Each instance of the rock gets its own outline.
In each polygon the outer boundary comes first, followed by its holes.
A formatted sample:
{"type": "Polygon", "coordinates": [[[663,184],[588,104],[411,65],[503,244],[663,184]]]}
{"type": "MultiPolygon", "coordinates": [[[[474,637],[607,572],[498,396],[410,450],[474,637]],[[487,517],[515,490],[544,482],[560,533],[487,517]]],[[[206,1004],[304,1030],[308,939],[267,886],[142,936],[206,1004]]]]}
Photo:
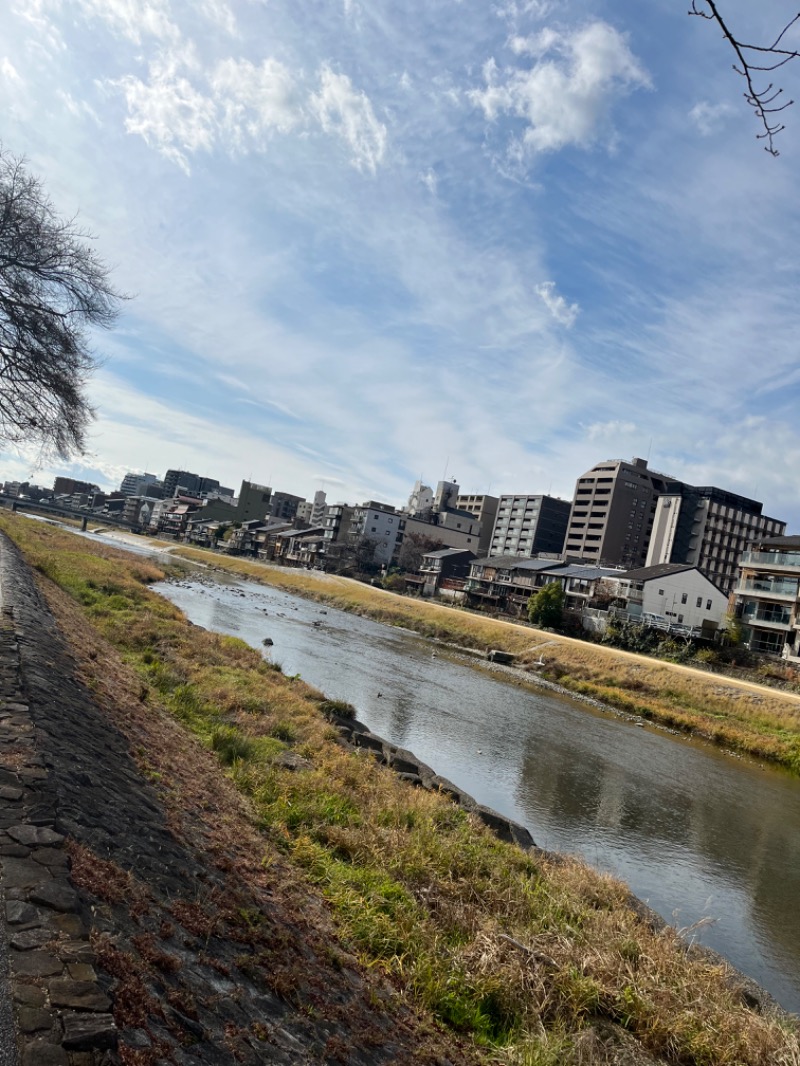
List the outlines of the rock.
{"type": "Polygon", "coordinates": [[[30,894],[31,902],[39,903],[61,912],[67,912],[76,910],[79,902],[77,894],[70,886],[60,881],[52,881],[32,890],[30,894]]]}
{"type": "Polygon", "coordinates": [[[50,845],[63,843],[64,839],[62,835],[49,828],[30,825],[17,825],[9,827],[6,831],[10,837],[19,843],[27,846],[50,845]]]}
{"type": "Polygon", "coordinates": [[[31,1033],[39,1031],[50,1030],[53,1025],[53,1018],[49,1011],[41,1009],[25,1007],[21,1007],[17,1014],[17,1019],[20,1030],[24,1033],[31,1033]]]}
{"type": "Polygon", "coordinates": [[[49,977],[59,974],[63,971],[62,963],[49,952],[42,950],[34,950],[19,952],[12,949],[9,953],[9,961],[12,972],[17,975],[24,975],[38,977],[49,977]]]}
{"type": "Polygon", "coordinates": [[[275,645],[274,644],[274,640],[273,642],[272,638],[267,637],[262,640],[262,645],[267,647],[275,645]]]}
{"type": "Polygon", "coordinates": [[[64,1030],[63,1047],[72,1050],[101,1049],[113,1048],[117,1046],[118,1032],[112,1016],[107,1013],[89,1015],[81,1013],[65,1013],[63,1017],[64,1030]]]}
{"type": "Polygon", "coordinates": [[[100,1012],[108,1010],[111,1004],[107,996],[100,990],[94,982],[86,981],[75,981],[70,978],[59,977],[49,982],[49,991],[51,1004],[56,1007],[87,1011],[100,1012]]]}
{"type": "Polygon", "coordinates": [[[54,934],[49,930],[41,927],[22,931],[11,931],[9,938],[9,943],[11,947],[18,951],[28,951],[34,948],[40,947],[54,938],[54,934]]]}
{"type": "Polygon", "coordinates": [[[499,839],[515,844],[526,849],[536,847],[532,837],[524,826],[511,820],[491,809],[478,804],[473,811],[479,819],[497,835],[499,839]]]}
{"type": "Polygon", "coordinates": [[[68,1066],[68,1056],[64,1048],[45,1039],[41,1039],[31,1042],[25,1049],[22,1061],[22,1066],[68,1066]]]}

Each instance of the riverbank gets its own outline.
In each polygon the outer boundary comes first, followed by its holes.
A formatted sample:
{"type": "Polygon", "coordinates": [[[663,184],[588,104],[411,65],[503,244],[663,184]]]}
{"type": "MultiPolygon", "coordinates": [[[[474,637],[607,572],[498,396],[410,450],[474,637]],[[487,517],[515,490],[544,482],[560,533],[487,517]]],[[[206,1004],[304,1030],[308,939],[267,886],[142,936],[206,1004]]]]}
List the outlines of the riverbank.
{"type": "MultiPolygon", "coordinates": [[[[152,563],[31,523],[10,519],[2,523],[46,580],[43,584],[63,631],[69,633],[85,686],[129,734],[132,756],[175,824],[191,824],[194,842],[213,835],[214,811],[229,791],[221,785],[218,800],[200,801],[190,787],[198,766],[212,775],[208,752],[214,752],[246,804],[226,829],[226,861],[260,869],[264,894],[246,921],[255,930],[272,921],[273,895],[282,898],[284,876],[307,900],[302,909],[313,915],[330,913],[334,928],[310,925],[328,944],[331,960],[357,957],[366,974],[385,975],[392,987],[372,1000],[374,1010],[412,1003],[417,1024],[440,1041],[456,1041],[437,1054],[453,1062],[558,1063],[798,1063],[797,1035],[788,1020],[752,1009],[721,964],[688,953],[674,930],[657,930],[628,908],[626,887],[573,861],[555,861],[502,844],[466,812],[436,793],[414,789],[379,768],[369,755],[346,752],[327,719],[325,698],[302,683],[285,677],[239,641],[200,631],[145,586],[163,575],[152,563]]],[[[279,975],[290,1000],[305,981],[297,961],[279,975]]],[[[136,860],[128,854],[125,869],[134,873],[136,860]]]]}
{"type": "Polygon", "coordinates": [[[611,648],[442,605],[415,600],[345,578],[278,567],[195,549],[177,548],[173,554],[294,592],[327,604],[470,649],[496,648],[514,654],[518,666],[572,692],[625,712],[704,739],[732,751],[765,759],[800,775],[800,696],[748,682],[611,648]]]}

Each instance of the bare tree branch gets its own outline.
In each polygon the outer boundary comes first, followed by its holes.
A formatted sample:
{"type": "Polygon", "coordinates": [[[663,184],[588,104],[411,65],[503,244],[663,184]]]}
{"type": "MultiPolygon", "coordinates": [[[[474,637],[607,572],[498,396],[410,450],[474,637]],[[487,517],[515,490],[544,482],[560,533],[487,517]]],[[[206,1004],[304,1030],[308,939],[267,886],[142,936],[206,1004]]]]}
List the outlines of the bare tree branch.
{"type": "Polygon", "coordinates": [[[732,68],[746,80],[745,100],[753,109],[763,128],[756,138],[766,140],[765,150],[774,156],[780,155],[774,144],[774,137],[785,129],[782,120],[775,117],[793,104],[793,100],[784,100],[781,88],[776,88],[772,82],[757,90],[753,77],[754,73],[769,73],[779,69],[800,55],[799,51],[781,47],[784,38],[788,31],[800,21],[800,12],[786,24],[772,44],[764,46],[746,43],[738,39],[727,25],[717,6],[716,0],[692,0],[692,6],[688,14],[716,22],[721,29],[724,37],[733,49],[738,61],[732,68]],[[772,62],[763,62],[761,56],[774,58],[772,62]]]}
{"type": "Polygon", "coordinates": [[[120,297],[110,285],[107,268],[88,245],[91,235],[77,227],[75,219],[60,219],[38,180],[28,173],[23,161],[3,151],[0,145],[0,442],[37,444],[42,455],[57,454],[64,458],[85,451],[85,433],[94,413],[85,395],[88,378],[98,365],[85,333],[90,326],[108,327],[114,322],[120,297]]]}

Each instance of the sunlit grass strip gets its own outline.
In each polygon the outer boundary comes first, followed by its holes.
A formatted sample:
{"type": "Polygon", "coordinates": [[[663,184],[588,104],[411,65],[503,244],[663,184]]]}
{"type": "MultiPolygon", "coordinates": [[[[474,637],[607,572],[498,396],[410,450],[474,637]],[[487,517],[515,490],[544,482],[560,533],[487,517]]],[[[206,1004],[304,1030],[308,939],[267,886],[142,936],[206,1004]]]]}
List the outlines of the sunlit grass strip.
{"type": "Polygon", "coordinates": [[[139,675],[142,699],[167,707],[218,756],[240,789],[251,798],[255,815],[271,845],[288,855],[330,904],[344,942],[369,965],[382,967],[417,1005],[487,1050],[487,1061],[550,1066],[608,1061],[603,1043],[624,1043],[625,1033],[666,1062],[749,1066],[800,1063],[797,1034],[785,1021],[752,1013],[726,984],[724,967],[687,955],[674,931],[653,932],[626,904],[626,887],[573,861],[551,862],[504,844],[443,797],[405,786],[366,755],[342,750],[322,714],[324,699],[303,683],[283,677],[241,641],[192,628],[177,609],[145,588],[161,574],[152,564],[45,529],[0,519],[23,547],[30,562],[68,592],[139,675]]]}
{"type": "Polygon", "coordinates": [[[592,698],[631,714],[702,737],[725,748],[774,762],[800,775],[800,700],[763,688],[755,692],[714,675],[690,674],[669,664],[566,638],[507,621],[488,618],[467,611],[407,598],[348,579],[272,566],[194,549],[178,549],[181,556],[218,567],[235,574],[288,590],[336,607],[471,649],[499,648],[517,655],[523,665],[544,655],[547,665],[542,675],[579,695],[592,698]]]}

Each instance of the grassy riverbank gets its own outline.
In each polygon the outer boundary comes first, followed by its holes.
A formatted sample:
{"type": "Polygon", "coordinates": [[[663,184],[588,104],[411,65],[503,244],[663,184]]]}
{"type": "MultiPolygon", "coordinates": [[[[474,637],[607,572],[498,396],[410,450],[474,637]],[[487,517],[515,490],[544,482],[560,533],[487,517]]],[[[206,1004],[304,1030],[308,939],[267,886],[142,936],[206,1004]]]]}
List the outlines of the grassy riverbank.
{"type": "MultiPolygon", "coordinates": [[[[625,886],[574,861],[552,861],[502,843],[445,798],[406,786],[364,754],[343,750],[325,716],[325,696],[271,668],[257,652],[238,641],[190,626],[178,610],[146,587],[163,573],[154,563],[22,519],[0,516],[0,527],[17,542],[49,591],[90,685],[105,692],[124,684],[155,717],[168,712],[185,726],[187,745],[199,743],[216,752],[222,766],[251,803],[252,817],[263,834],[263,869],[276,870],[288,860],[296,877],[324,899],[336,923],[340,944],[331,944],[331,960],[341,951],[356,953],[365,967],[387,973],[398,997],[472,1047],[467,1051],[453,1049],[450,1061],[543,1066],[666,1063],[703,1066],[799,1066],[798,1033],[785,1019],[749,1010],[723,966],[688,953],[674,931],[655,932],[627,906],[625,886]],[[79,634],[84,617],[113,651],[85,653],[79,634]]],[[[151,780],[170,788],[160,752],[142,747],[134,753],[151,780]]]]}
{"type": "Polygon", "coordinates": [[[181,556],[214,565],[233,573],[274,585],[347,610],[469,648],[496,647],[516,654],[524,668],[543,657],[546,665],[536,671],[573,692],[602,701],[615,708],[699,736],[730,749],[774,762],[800,775],[800,699],[796,696],[644,657],[456,609],[404,597],[351,580],[283,568],[267,567],[257,562],[191,549],[178,549],[181,556]]]}

